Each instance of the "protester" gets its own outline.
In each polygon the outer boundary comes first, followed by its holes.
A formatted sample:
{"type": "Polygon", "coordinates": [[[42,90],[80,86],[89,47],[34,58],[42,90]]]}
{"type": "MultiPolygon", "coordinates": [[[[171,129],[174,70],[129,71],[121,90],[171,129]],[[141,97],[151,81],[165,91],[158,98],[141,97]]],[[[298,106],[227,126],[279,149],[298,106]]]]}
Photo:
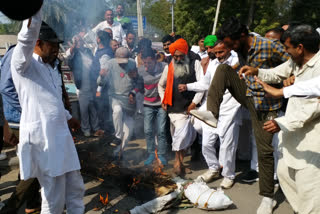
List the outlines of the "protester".
{"type": "Polygon", "coordinates": [[[105,13],[105,21],[101,22],[95,27],[91,30],[96,34],[99,31],[101,31],[105,29],[106,28],[110,28],[112,31],[113,35],[113,39],[117,40],[119,43],[120,44],[124,46],[126,43],[126,39],[125,41],[126,35],[120,23],[116,21],[114,21],[113,11],[111,9],[107,9],[105,13]]]}
{"type": "Polygon", "coordinates": [[[72,71],[74,76],[75,84],[78,90],[78,98],[80,110],[81,120],[81,129],[85,137],[91,136],[91,129],[95,135],[101,135],[101,131],[100,129],[97,108],[95,104],[95,96],[97,89],[96,80],[98,75],[94,75],[92,71],[92,67],[93,57],[92,53],[90,49],[84,47],[83,40],[78,36],[73,37],[73,44],[70,49],[67,50],[66,55],[69,60],[69,65],[72,71]]]}
{"type": "MultiPolygon", "coordinates": [[[[273,205],[277,202],[273,200],[274,194],[274,162],[272,142],[273,134],[269,133],[262,129],[263,123],[270,118],[276,118],[281,105],[281,99],[273,99],[264,97],[264,92],[261,86],[256,83],[253,78],[249,77],[245,80],[240,80],[234,69],[227,65],[221,64],[217,69],[208,92],[207,106],[208,112],[193,112],[196,114],[210,125],[216,127],[219,116],[220,103],[227,88],[236,100],[250,111],[251,118],[255,134],[255,138],[257,143],[259,167],[260,168],[259,181],[260,194],[264,196],[260,205],[257,211],[258,214],[267,214],[272,213],[273,205]]],[[[251,35],[248,32],[247,26],[241,24],[238,19],[232,17],[224,23],[218,32],[218,38],[221,38],[227,46],[237,51],[239,59],[240,65],[248,64],[256,67],[265,68],[273,67],[285,61],[289,58],[285,52],[283,46],[277,40],[269,40],[264,38],[251,35]]]]}
{"type": "MultiPolygon", "coordinates": [[[[278,173],[280,184],[284,193],[295,212],[302,213],[320,213],[319,179],[315,179],[320,175],[320,165],[318,156],[320,152],[318,141],[313,139],[319,136],[320,126],[320,107],[318,98],[305,99],[297,97],[291,97],[289,100],[285,116],[267,121],[263,125],[264,130],[271,133],[275,133],[280,131],[281,139],[282,158],[279,160],[278,173]]],[[[259,69],[247,66],[243,67],[238,74],[253,75],[257,75],[260,79],[269,83],[278,83],[292,75],[296,76],[295,82],[310,80],[320,75],[319,63],[320,55],[319,51],[320,37],[318,33],[310,26],[306,25],[299,25],[284,34],[286,50],[290,55],[292,59],[272,69],[259,69]]]]}
{"type": "Polygon", "coordinates": [[[156,61],[156,57],[154,52],[151,48],[143,50],[141,56],[145,66],[140,66],[138,70],[140,76],[143,77],[144,85],[144,102],[143,100],[144,108],[144,130],[147,146],[148,157],[144,164],[149,166],[154,161],[155,157],[155,137],[156,135],[158,144],[157,149],[158,157],[163,165],[167,165],[167,161],[165,156],[166,150],[166,128],[167,114],[161,106],[161,99],[159,95],[157,86],[161,76],[166,63],[160,63],[156,61]]]}
{"type": "Polygon", "coordinates": [[[184,84],[194,82],[200,79],[202,71],[201,63],[197,60],[190,60],[188,53],[188,43],[183,39],[179,39],[170,45],[169,49],[173,59],[169,65],[165,67],[158,84],[158,89],[162,102],[162,108],[168,112],[173,132],[172,141],[172,149],[175,153],[174,172],[178,175],[186,173],[190,173],[190,169],[186,168],[183,164],[183,160],[185,155],[186,149],[190,147],[196,137],[196,132],[190,121],[190,116],[186,113],[195,108],[197,104],[201,101],[203,94],[201,93],[196,94],[193,92],[186,92],[180,93],[178,90],[178,84],[184,84]]]}
{"type": "Polygon", "coordinates": [[[137,47],[134,51],[135,53],[136,51],[136,56],[135,61],[137,65],[137,67],[143,66],[144,64],[141,58],[141,53],[142,53],[144,49],[152,49],[152,42],[151,40],[146,38],[143,38],[139,40],[137,47]]]}
{"type": "Polygon", "coordinates": [[[101,87],[108,83],[109,88],[108,89],[113,114],[112,114],[115,131],[115,140],[111,143],[115,145],[120,145],[115,152],[119,152],[119,158],[121,158],[123,150],[132,135],[133,131],[134,123],[133,116],[135,112],[136,107],[135,98],[136,91],[138,91],[137,87],[139,76],[137,75],[136,66],[135,62],[131,59],[128,58],[130,54],[128,49],[123,47],[119,47],[116,51],[114,59],[109,60],[108,64],[107,69],[102,70],[98,79],[98,83],[101,87]]]}
{"type": "Polygon", "coordinates": [[[204,73],[205,76],[207,69],[210,62],[211,61],[215,59],[216,57],[213,51],[214,46],[217,40],[217,37],[214,35],[209,35],[205,38],[204,43],[204,45],[208,53],[208,55],[207,57],[201,59],[201,63],[204,73]],[[209,53],[210,53],[212,54],[209,55],[209,53]]]}
{"type": "Polygon", "coordinates": [[[130,18],[124,16],[125,8],[124,10],[124,5],[122,4],[118,4],[116,8],[116,12],[117,16],[115,18],[114,16],[114,21],[116,21],[120,23],[121,23],[123,29],[127,34],[130,30],[131,32],[133,29],[132,23],[130,18]]]}
{"type": "Polygon", "coordinates": [[[200,36],[200,37],[198,41],[198,46],[192,46],[191,51],[192,51],[200,56],[201,59],[205,58],[209,55],[208,54],[206,50],[206,46],[205,48],[204,42],[205,36],[200,36]]]}
{"type": "Polygon", "coordinates": [[[266,34],[265,32],[265,37],[269,39],[274,39],[280,41],[281,38],[284,32],[285,32],[283,28],[279,27],[278,28],[274,28],[267,30],[266,34]]]}
{"type": "Polygon", "coordinates": [[[119,42],[118,44],[117,40],[112,39],[111,41],[110,39],[110,46],[112,50],[112,51],[115,55],[116,50],[119,48],[119,42]]]}
{"type": "MultiPolygon", "coordinates": [[[[202,142],[202,152],[208,165],[209,170],[196,179],[208,182],[220,175],[220,166],[223,166],[222,174],[224,177],[220,187],[227,188],[231,188],[234,182],[235,176],[235,161],[237,145],[239,133],[239,125],[241,121],[239,115],[240,104],[233,98],[230,92],[227,89],[223,97],[223,101],[220,107],[220,114],[218,127],[214,128],[203,123],[202,124],[203,135],[202,142]],[[220,144],[219,161],[217,158],[215,145],[218,141],[219,138],[220,144]]],[[[213,35],[210,35],[205,38],[205,44],[207,45],[208,53],[211,58],[205,75],[198,82],[186,84],[186,85],[181,84],[178,86],[180,92],[187,90],[190,91],[207,91],[214,76],[217,67],[221,64],[227,64],[231,66],[238,64],[238,58],[236,53],[225,46],[222,41],[217,41],[216,43],[211,39],[213,35]]],[[[199,109],[199,111],[208,109],[206,108],[207,102],[205,100],[199,109]]]]}
{"type": "Polygon", "coordinates": [[[105,28],[104,31],[108,33],[110,36],[110,38],[113,38],[113,33],[112,29],[108,28],[105,28]]]}
{"type": "Polygon", "coordinates": [[[169,64],[171,61],[172,60],[172,56],[169,50],[169,46],[174,42],[174,38],[170,35],[168,35],[170,34],[166,35],[162,38],[163,48],[163,49],[165,53],[165,62],[167,62],[169,64]]]}
{"type": "Polygon", "coordinates": [[[136,37],[134,32],[130,31],[128,31],[126,37],[126,45],[124,47],[128,48],[128,50],[129,50],[131,54],[131,58],[133,58],[136,56],[134,55],[135,43],[136,37]]]}
{"type": "Polygon", "coordinates": [[[42,213],[62,213],[66,203],[67,206],[67,212],[84,213],[84,205],[82,200],[84,193],[84,186],[80,171],[80,164],[73,140],[69,130],[68,123],[73,128],[77,128],[78,124],[65,109],[59,91],[52,75],[53,70],[52,65],[57,56],[59,48],[60,41],[53,30],[47,25],[42,25],[44,31],[39,35],[41,23],[41,12],[38,12],[35,16],[23,22],[22,28],[18,36],[18,42],[13,52],[11,63],[12,76],[19,98],[22,110],[20,124],[20,134],[18,148],[18,153],[21,179],[25,180],[36,177],[41,185],[42,205],[42,213]]]}

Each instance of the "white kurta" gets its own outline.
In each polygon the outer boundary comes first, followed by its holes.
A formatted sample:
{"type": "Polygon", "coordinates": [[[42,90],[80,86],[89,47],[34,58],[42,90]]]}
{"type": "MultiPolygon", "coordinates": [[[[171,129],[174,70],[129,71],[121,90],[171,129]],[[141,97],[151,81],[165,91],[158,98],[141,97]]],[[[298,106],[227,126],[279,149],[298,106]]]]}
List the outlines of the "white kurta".
{"type": "Polygon", "coordinates": [[[39,56],[33,53],[34,48],[38,37],[41,24],[41,15],[39,11],[32,19],[31,25],[27,28],[28,20],[24,20],[22,28],[18,36],[18,43],[14,50],[11,63],[12,75],[22,109],[20,125],[20,135],[18,147],[18,156],[20,160],[20,168],[21,178],[25,180],[32,177],[37,177],[41,175],[47,175],[53,177],[59,176],[68,172],[80,169],[80,164],[73,140],[68,127],[67,120],[71,118],[70,114],[64,107],[60,94],[61,92],[53,72],[55,72],[51,66],[43,62],[39,56]]]}

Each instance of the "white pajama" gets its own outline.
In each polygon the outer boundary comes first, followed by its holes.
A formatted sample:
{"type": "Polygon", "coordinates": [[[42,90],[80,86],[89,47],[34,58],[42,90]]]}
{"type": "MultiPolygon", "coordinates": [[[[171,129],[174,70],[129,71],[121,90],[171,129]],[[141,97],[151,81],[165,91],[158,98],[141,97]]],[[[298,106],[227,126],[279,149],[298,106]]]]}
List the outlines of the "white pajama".
{"type": "Polygon", "coordinates": [[[68,172],[60,176],[53,177],[46,175],[39,175],[37,178],[41,186],[41,193],[42,201],[41,210],[41,214],[59,214],[63,213],[64,207],[66,204],[67,214],[80,214],[84,213],[84,207],[83,198],[85,189],[82,177],[79,170],[74,171],[68,172]]]}
{"type": "Polygon", "coordinates": [[[115,136],[120,139],[121,139],[121,149],[125,149],[124,148],[128,142],[132,135],[134,130],[134,121],[133,117],[129,115],[125,112],[124,111],[120,103],[116,99],[112,98],[111,100],[112,108],[113,113],[112,114],[115,132],[115,136]]]}
{"type": "Polygon", "coordinates": [[[196,132],[192,125],[190,120],[190,116],[184,113],[169,113],[168,115],[170,119],[171,130],[172,134],[172,150],[175,151],[179,151],[184,150],[191,146],[194,141],[196,137],[196,132]]]}
{"type": "Polygon", "coordinates": [[[210,127],[204,123],[202,125],[203,129],[202,152],[207,164],[209,168],[218,171],[221,165],[223,168],[222,175],[230,179],[235,179],[235,161],[236,155],[237,145],[239,134],[239,125],[235,122],[231,122],[229,126],[226,130],[224,134],[219,136],[217,128],[210,127]],[[219,161],[217,158],[215,145],[218,141],[220,137],[220,144],[219,161]]]}

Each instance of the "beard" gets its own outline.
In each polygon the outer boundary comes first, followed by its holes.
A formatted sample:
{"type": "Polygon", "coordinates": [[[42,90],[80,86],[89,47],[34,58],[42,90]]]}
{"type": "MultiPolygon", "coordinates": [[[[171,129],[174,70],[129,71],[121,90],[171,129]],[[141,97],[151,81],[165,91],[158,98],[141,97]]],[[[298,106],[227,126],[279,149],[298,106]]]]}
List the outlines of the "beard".
{"type": "Polygon", "coordinates": [[[174,76],[177,77],[181,77],[190,73],[189,63],[190,61],[188,57],[186,55],[184,60],[175,60],[173,61],[174,69],[174,76]]]}
{"type": "Polygon", "coordinates": [[[208,55],[210,59],[214,60],[216,58],[214,53],[209,52],[208,55]]]}

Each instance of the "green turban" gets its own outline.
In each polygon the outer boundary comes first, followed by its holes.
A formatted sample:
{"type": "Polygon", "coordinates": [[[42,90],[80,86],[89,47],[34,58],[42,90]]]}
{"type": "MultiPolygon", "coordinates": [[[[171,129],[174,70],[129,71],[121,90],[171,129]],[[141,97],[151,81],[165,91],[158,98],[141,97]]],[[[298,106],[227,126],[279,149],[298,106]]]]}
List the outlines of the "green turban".
{"type": "Polygon", "coordinates": [[[205,37],[204,44],[205,48],[207,46],[214,46],[217,40],[217,37],[214,35],[209,35],[205,37]]]}

